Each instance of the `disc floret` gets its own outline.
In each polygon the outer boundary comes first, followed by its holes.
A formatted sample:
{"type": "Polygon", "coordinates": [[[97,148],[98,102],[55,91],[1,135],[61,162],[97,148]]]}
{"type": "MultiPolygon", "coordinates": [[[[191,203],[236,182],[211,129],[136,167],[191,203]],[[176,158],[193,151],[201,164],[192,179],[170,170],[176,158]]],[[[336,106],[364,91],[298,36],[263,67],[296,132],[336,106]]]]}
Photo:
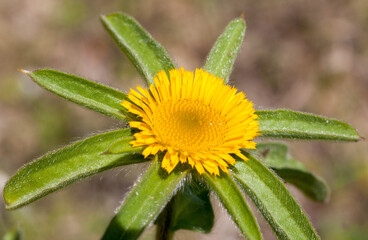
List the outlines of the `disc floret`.
{"type": "Polygon", "coordinates": [[[148,90],[138,86],[138,92],[132,89],[128,95],[129,101],[125,100],[121,104],[130,112],[137,115],[139,120],[129,121],[131,128],[136,128],[141,131],[133,135],[135,139],[130,143],[134,146],[146,146],[142,153],[145,157],[156,154],[160,151],[165,152],[161,165],[169,173],[176,167],[179,162],[189,164],[201,174],[207,171],[212,174],[219,175],[219,169],[228,173],[228,164],[235,165],[235,160],[231,154],[235,154],[244,160],[248,159],[241,153],[240,148],[254,149],[256,145],[252,140],[259,135],[259,128],[256,115],[252,103],[245,98],[245,94],[232,87],[223,84],[223,80],[201,69],[196,69],[195,73],[181,69],[170,70],[169,75],[164,71],[160,71],[154,78],[155,85],[151,84],[148,90]]]}

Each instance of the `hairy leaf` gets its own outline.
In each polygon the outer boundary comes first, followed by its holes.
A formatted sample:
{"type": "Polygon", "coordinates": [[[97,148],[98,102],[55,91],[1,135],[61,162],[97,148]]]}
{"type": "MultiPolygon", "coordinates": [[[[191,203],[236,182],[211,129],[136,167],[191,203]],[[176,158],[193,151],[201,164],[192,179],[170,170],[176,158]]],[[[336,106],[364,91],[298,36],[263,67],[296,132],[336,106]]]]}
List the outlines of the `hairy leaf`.
{"type": "Polygon", "coordinates": [[[126,94],[119,91],[97,83],[72,75],[53,70],[46,69],[42,69],[31,72],[23,70],[20,70],[29,76],[35,82],[45,89],[70,101],[78,104],[87,108],[119,120],[125,120],[126,110],[119,104],[126,98],[126,94]]]}
{"type": "Polygon", "coordinates": [[[161,167],[157,156],[155,161],[147,172],[131,191],[115,216],[110,223],[102,239],[107,240],[126,240],[137,239],[146,227],[155,219],[177,189],[181,180],[183,179],[187,172],[182,170],[175,170],[169,174],[161,167]]]}
{"type": "MultiPolygon", "coordinates": [[[[205,233],[209,233],[214,225],[214,215],[210,199],[210,191],[195,179],[184,182],[183,188],[179,190],[166,207],[164,211],[160,214],[159,221],[163,221],[167,230],[173,232],[182,229],[190,230],[205,233]]],[[[162,224],[162,222],[158,222],[157,225],[162,224]]]]}
{"type": "Polygon", "coordinates": [[[228,80],[230,74],[235,60],[241,47],[244,38],[246,27],[245,22],[243,18],[238,18],[229,23],[229,24],[224,31],[217,40],[210,53],[203,69],[223,79],[226,84],[228,80]]]}
{"type": "Polygon", "coordinates": [[[205,179],[211,190],[214,191],[224,207],[227,211],[244,236],[251,240],[258,239],[263,239],[257,222],[254,216],[250,210],[243,196],[234,182],[229,175],[223,174],[219,177],[210,175],[206,173],[202,174],[205,179]]]}
{"type": "Polygon", "coordinates": [[[127,56],[139,72],[144,78],[147,84],[147,85],[151,84],[156,73],[162,70],[169,70],[175,68],[175,67],[166,51],[159,43],[155,41],[149,33],[132,17],[122,13],[117,13],[104,16],[101,16],[102,23],[113,38],[119,47],[127,56]]]}
{"type": "Polygon", "coordinates": [[[115,154],[131,152],[138,152],[143,150],[143,147],[131,147],[133,146],[129,143],[135,138],[132,136],[130,137],[124,137],[117,140],[111,144],[105,153],[106,154],[115,154]]]}
{"type": "Polygon", "coordinates": [[[14,209],[20,207],[36,200],[50,193],[88,176],[95,174],[114,167],[146,161],[141,154],[135,154],[130,151],[126,151],[129,153],[111,154],[103,154],[110,145],[117,139],[127,137],[131,137],[131,133],[130,129],[122,129],[114,131],[96,135],[77,142],[64,148],[58,150],[45,155],[26,165],[17,172],[7,183],[4,189],[4,198],[7,205],[6,209],[14,209]]]}
{"type": "Polygon", "coordinates": [[[280,110],[264,110],[256,111],[256,113],[259,117],[260,132],[262,133],[261,137],[286,138],[316,140],[354,141],[359,141],[361,138],[353,127],[343,122],[311,114],[303,113],[285,109],[280,110]]]}
{"type": "Polygon", "coordinates": [[[253,201],[262,214],[275,232],[279,239],[296,239],[300,240],[304,239],[308,240],[320,238],[318,236],[300,207],[283,184],[270,170],[254,157],[247,153],[242,152],[250,159],[246,162],[240,159],[236,163],[235,168],[231,175],[239,184],[253,201]]]}
{"type": "Polygon", "coordinates": [[[325,201],[328,195],[328,188],[325,182],[320,178],[316,176],[307,170],[303,164],[290,157],[288,154],[288,149],[286,145],[282,143],[278,143],[272,142],[273,143],[266,142],[268,143],[261,143],[257,144],[257,154],[263,159],[265,164],[273,170],[285,181],[294,185],[300,189],[305,195],[316,201],[320,201],[321,202],[325,201]]]}

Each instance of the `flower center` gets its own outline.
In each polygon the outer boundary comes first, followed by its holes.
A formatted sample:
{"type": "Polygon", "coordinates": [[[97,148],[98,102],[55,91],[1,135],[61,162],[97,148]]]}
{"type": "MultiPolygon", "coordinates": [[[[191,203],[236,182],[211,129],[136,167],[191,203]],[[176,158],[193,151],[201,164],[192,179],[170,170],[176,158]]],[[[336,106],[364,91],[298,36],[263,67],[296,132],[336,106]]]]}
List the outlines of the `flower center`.
{"type": "Polygon", "coordinates": [[[162,102],[154,112],[153,115],[153,130],[155,134],[162,143],[173,148],[190,153],[192,152],[207,151],[212,147],[217,146],[223,143],[227,130],[225,117],[221,115],[219,111],[197,100],[179,99],[181,100],[173,100],[162,102]]]}

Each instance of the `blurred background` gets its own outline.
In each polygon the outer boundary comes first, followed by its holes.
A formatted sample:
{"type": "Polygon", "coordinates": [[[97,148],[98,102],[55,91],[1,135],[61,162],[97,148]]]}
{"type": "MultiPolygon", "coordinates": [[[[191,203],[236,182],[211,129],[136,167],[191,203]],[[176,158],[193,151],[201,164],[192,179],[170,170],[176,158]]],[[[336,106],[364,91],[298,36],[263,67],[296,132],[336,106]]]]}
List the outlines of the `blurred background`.
{"type": "MultiPolygon", "coordinates": [[[[193,70],[203,65],[206,57],[216,39],[230,21],[245,12],[247,29],[245,41],[231,76],[231,83],[246,93],[258,108],[289,108],[294,110],[310,112],[342,120],[356,127],[361,136],[368,137],[368,0],[322,0],[318,1],[286,0],[257,1],[253,0],[200,0],[178,1],[154,0],[112,0],[108,1],[86,0],[63,0],[57,1],[35,0],[0,1],[0,190],[10,177],[24,164],[41,155],[92,133],[122,127],[121,123],[68,102],[44,90],[18,71],[17,67],[32,70],[39,68],[52,68],[67,72],[109,85],[124,91],[143,83],[141,77],[125,56],[120,51],[99,22],[99,15],[121,11],[132,15],[164,46],[177,65],[193,70]]],[[[145,164],[111,170],[86,179],[15,211],[5,211],[2,196],[0,202],[0,236],[10,229],[19,229],[24,239],[99,239],[126,193],[139,175],[146,169],[145,164]]],[[[368,153],[367,142],[345,144],[332,142],[288,141],[293,156],[304,163],[309,169],[326,180],[331,190],[328,203],[316,203],[308,199],[292,186],[288,186],[301,204],[315,227],[323,239],[368,239],[368,153]]],[[[174,239],[243,239],[217,201],[213,199],[216,216],[215,226],[211,234],[202,234],[179,230],[174,239]]],[[[275,239],[268,225],[258,216],[265,239],[275,239]]],[[[140,239],[152,239],[154,230],[151,226],[140,239]]]]}

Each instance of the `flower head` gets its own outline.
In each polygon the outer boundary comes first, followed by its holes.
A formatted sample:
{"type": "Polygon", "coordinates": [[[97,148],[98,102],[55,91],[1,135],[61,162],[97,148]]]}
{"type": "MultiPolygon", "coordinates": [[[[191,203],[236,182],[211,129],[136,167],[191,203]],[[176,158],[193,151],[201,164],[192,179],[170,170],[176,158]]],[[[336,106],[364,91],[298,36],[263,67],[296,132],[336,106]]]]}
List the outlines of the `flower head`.
{"type": "Polygon", "coordinates": [[[161,165],[169,174],[179,162],[188,163],[201,174],[207,170],[210,174],[219,175],[219,168],[223,171],[228,173],[228,164],[235,165],[235,160],[231,154],[235,154],[244,160],[248,159],[240,153],[240,148],[255,149],[256,143],[251,141],[258,135],[259,127],[252,103],[247,100],[242,92],[237,93],[237,89],[223,84],[223,80],[201,69],[197,69],[195,73],[181,69],[169,70],[169,77],[165,71],[160,71],[154,79],[155,85],[151,84],[148,90],[138,86],[139,92],[131,89],[128,97],[129,101],[125,100],[121,103],[128,111],[138,116],[139,121],[129,121],[131,128],[136,128],[141,131],[133,135],[135,139],[130,143],[134,146],[146,146],[143,152],[144,157],[162,151],[166,151],[161,165]]]}

